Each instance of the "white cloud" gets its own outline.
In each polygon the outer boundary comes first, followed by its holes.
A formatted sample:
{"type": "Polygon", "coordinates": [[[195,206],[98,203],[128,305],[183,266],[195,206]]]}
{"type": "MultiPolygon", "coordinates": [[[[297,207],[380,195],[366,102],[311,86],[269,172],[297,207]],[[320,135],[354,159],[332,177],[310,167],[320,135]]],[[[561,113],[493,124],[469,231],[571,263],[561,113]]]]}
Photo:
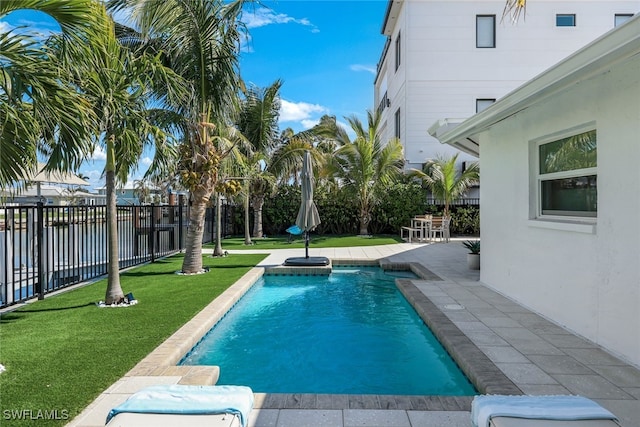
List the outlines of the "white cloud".
{"type": "Polygon", "coordinates": [[[320,32],[307,18],[298,19],[282,13],[277,13],[271,9],[263,7],[259,7],[254,10],[244,12],[242,18],[248,29],[261,27],[274,24],[287,24],[292,23],[312,27],[312,32],[320,32]]]}
{"type": "Polygon", "coordinates": [[[146,167],[150,166],[153,161],[153,159],[147,156],[145,157],[144,157],[140,160],[139,164],[146,167]]]}
{"type": "Polygon", "coordinates": [[[4,33],[8,32],[13,29],[13,27],[7,23],[5,22],[0,21],[0,33],[4,33]]]}
{"type": "Polygon", "coordinates": [[[377,70],[375,66],[362,64],[353,64],[350,66],[350,70],[358,72],[363,71],[368,72],[374,75],[376,75],[377,70]]]}
{"type": "Polygon", "coordinates": [[[106,153],[102,147],[98,146],[97,145],[94,151],[90,157],[90,160],[97,161],[95,160],[102,161],[106,160],[106,153]]]}
{"type": "Polygon", "coordinates": [[[305,129],[309,129],[313,127],[318,124],[320,120],[318,119],[304,119],[306,120],[302,120],[301,123],[304,128],[305,129]]]}
{"type": "Polygon", "coordinates": [[[280,118],[279,122],[301,122],[311,120],[312,116],[316,116],[328,112],[328,109],[318,104],[311,104],[303,102],[297,102],[297,103],[281,100],[280,118]]]}

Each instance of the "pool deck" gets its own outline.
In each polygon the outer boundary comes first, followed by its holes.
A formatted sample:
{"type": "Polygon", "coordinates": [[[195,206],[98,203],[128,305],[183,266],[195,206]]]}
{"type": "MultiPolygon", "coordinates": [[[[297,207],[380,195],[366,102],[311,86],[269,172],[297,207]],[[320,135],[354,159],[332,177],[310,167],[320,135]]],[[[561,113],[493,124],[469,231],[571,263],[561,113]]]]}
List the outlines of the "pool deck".
{"type": "MultiPolygon", "coordinates": [[[[577,394],[593,399],[615,414],[625,427],[640,427],[640,370],[622,361],[590,342],[545,319],[490,289],[479,281],[479,271],[469,270],[466,265],[466,250],[457,239],[447,243],[422,244],[412,243],[367,247],[324,249],[310,248],[310,256],[325,256],[337,263],[353,260],[370,263],[377,259],[389,265],[414,265],[421,269],[422,280],[401,280],[400,287],[421,314],[428,317],[427,322],[463,368],[469,369],[486,393],[563,394],[577,394]]],[[[248,425],[252,427],[323,426],[340,427],[363,426],[433,426],[470,427],[470,397],[345,395],[281,394],[256,394],[254,408],[248,425]]],[[[109,409],[122,402],[133,393],[149,385],[164,384],[211,384],[217,380],[218,370],[212,367],[175,366],[176,362],[244,292],[263,270],[280,266],[286,258],[301,255],[303,248],[272,251],[251,251],[271,254],[261,263],[102,394],[68,425],[75,427],[103,426],[109,409]]]]}

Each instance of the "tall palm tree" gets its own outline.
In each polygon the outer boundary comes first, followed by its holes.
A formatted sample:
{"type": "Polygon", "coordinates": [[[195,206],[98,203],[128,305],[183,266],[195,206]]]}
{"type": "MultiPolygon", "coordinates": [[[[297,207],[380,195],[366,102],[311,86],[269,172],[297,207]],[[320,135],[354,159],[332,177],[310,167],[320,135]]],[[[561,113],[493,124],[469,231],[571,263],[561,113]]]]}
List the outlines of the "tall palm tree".
{"type": "MultiPolygon", "coordinates": [[[[91,151],[92,112],[82,97],[68,81],[65,74],[60,72],[60,64],[51,48],[37,36],[10,32],[0,33],[0,153],[0,186],[10,185],[37,167],[37,154],[38,150],[49,156],[48,170],[75,171],[91,151]]],[[[37,10],[48,14],[56,20],[61,27],[63,40],[68,44],[83,43],[96,28],[94,11],[98,4],[92,0],[2,0],[0,4],[0,17],[17,10],[24,9],[37,10]]]]}
{"type": "Polygon", "coordinates": [[[404,164],[403,148],[399,140],[393,139],[385,144],[381,142],[379,133],[380,115],[377,111],[367,111],[368,126],[366,130],[357,116],[351,116],[346,118],[355,134],[355,138],[352,142],[347,133],[342,129],[336,129],[335,136],[340,146],[326,167],[330,175],[340,180],[344,186],[352,188],[359,204],[359,235],[367,235],[372,209],[380,192],[399,177],[402,172],[404,164]]]}
{"type": "Polygon", "coordinates": [[[449,207],[452,201],[462,196],[466,193],[470,186],[476,184],[479,179],[479,167],[477,163],[473,163],[460,173],[457,173],[456,164],[459,153],[455,155],[449,158],[440,158],[432,159],[427,162],[422,170],[412,169],[409,173],[410,176],[417,178],[423,182],[431,192],[434,198],[444,201],[444,216],[449,216],[449,207]]]}
{"type": "Polygon", "coordinates": [[[186,273],[197,273],[202,271],[202,238],[204,230],[205,211],[218,181],[218,169],[221,161],[230,151],[219,151],[214,142],[215,129],[218,124],[231,123],[230,115],[237,111],[238,93],[241,84],[238,67],[241,36],[244,28],[240,21],[244,0],[167,0],[160,2],[144,0],[111,0],[107,3],[113,11],[126,10],[139,31],[139,41],[143,41],[146,48],[158,53],[166,64],[186,81],[192,93],[191,98],[173,106],[184,120],[180,153],[181,175],[185,186],[190,192],[191,206],[182,271],[186,273]]]}
{"type": "Polygon", "coordinates": [[[263,237],[262,222],[262,212],[265,196],[274,190],[275,180],[273,176],[267,169],[270,156],[278,139],[278,122],[280,106],[279,92],[283,81],[277,80],[269,86],[263,89],[252,87],[247,90],[241,105],[238,123],[238,128],[247,139],[250,144],[250,150],[243,151],[244,157],[245,180],[243,185],[245,200],[245,244],[251,244],[248,228],[249,224],[249,204],[254,208],[254,218],[253,237],[259,238],[263,237]]]}
{"type": "Polygon", "coordinates": [[[134,55],[116,40],[114,24],[102,5],[94,13],[101,14],[102,32],[84,44],[74,44],[60,49],[60,55],[64,57],[65,70],[73,77],[78,91],[88,100],[97,119],[97,126],[94,130],[94,135],[99,135],[106,151],[105,177],[107,204],[106,212],[108,237],[108,281],[105,302],[109,304],[123,300],[124,296],[120,283],[119,270],[118,231],[116,200],[116,182],[125,183],[130,172],[136,168],[146,146],[152,145],[154,149],[154,158],[148,174],[158,170],[166,169],[173,150],[164,131],[150,122],[158,116],[158,111],[149,107],[158,100],[158,96],[173,100],[185,95],[181,78],[162,65],[158,58],[144,55],[134,55]]]}

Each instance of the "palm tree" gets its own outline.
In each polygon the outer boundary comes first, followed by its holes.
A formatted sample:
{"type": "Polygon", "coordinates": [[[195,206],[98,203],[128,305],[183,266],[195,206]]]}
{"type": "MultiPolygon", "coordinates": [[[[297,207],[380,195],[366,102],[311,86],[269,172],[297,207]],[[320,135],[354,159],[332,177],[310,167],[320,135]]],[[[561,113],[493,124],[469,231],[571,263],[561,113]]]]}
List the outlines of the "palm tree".
{"type": "Polygon", "coordinates": [[[459,174],[456,169],[456,163],[459,154],[456,154],[449,158],[440,158],[432,159],[427,162],[422,170],[412,169],[409,173],[410,176],[417,178],[423,182],[431,192],[434,198],[444,201],[444,216],[449,217],[449,206],[452,201],[464,195],[471,185],[477,184],[479,177],[479,167],[477,163],[473,163],[459,174]]]}
{"type": "Polygon", "coordinates": [[[192,93],[191,98],[173,106],[184,119],[180,152],[181,178],[191,197],[191,205],[185,252],[182,268],[183,273],[197,273],[202,271],[202,238],[204,230],[205,212],[218,181],[218,169],[221,161],[230,151],[219,151],[214,142],[216,125],[232,123],[230,116],[237,110],[238,90],[241,85],[238,68],[240,42],[243,26],[240,21],[244,0],[167,0],[160,2],[141,0],[110,0],[108,4],[113,11],[127,9],[140,34],[135,37],[145,48],[157,53],[170,68],[183,77],[192,93]]]}
{"type": "Polygon", "coordinates": [[[146,146],[153,145],[155,154],[148,174],[165,169],[172,150],[165,132],[151,123],[159,113],[148,105],[157,102],[157,95],[172,100],[184,95],[182,80],[163,65],[158,58],[142,55],[135,56],[117,41],[114,25],[103,6],[94,12],[102,15],[102,32],[84,44],[74,44],[59,50],[64,57],[65,70],[74,78],[78,90],[90,104],[97,119],[97,126],[94,130],[94,135],[100,135],[100,141],[104,144],[106,155],[105,173],[107,200],[108,281],[105,302],[109,304],[123,300],[125,295],[120,287],[116,197],[116,182],[125,183],[130,172],[136,168],[146,146]]]}
{"type": "Polygon", "coordinates": [[[134,184],[134,194],[138,196],[138,199],[141,204],[146,202],[150,194],[149,186],[147,180],[143,179],[135,180],[133,184],[134,184]]]}
{"type": "Polygon", "coordinates": [[[243,151],[245,180],[243,185],[244,189],[245,223],[245,244],[252,244],[248,230],[249,224],[249,204],[254,208],[254,218],[253,237],[259,238],[263,237],[262,222],[262,209],[266,195],[273,191],[275,183],[273,175],[267,171],[269,157],[278,139],[278,123],[280,104],[279,91],[282,85],[281,80],[276,80],[273,84],[263,89],[252,87],[246,92],[245,97],[241,105],[238,123],[238,128],[247,139],[250,144],[250,150],[243,151]]]}
{"type": "Polygon", "coordinates": [[[377,112],[367,111],[368,129],[364,128],[360,120],[355,115],[346,118],[356,136],[352,142],[344,129],[338,129],[334,136],[340,146],[334,154],[327,166],[329,175],[339,179],[342,185],[352,188],[358,201],[359,209],[359,235],[367,235],[372,209],[380,192],[399,177],[403,169],[404,163],[403,149],[399,140],[394,139],[385,144],[381,143],[379,134],[380,114],[377,112]]]}
{"type": "MultiPolygon", "coordinates": [[[[74,87],[60,71],[60,65],[51,47],[35,36],[10,32],[0,33],[0,116],[2,120],[0,131],[0,186],[9,186],[37,167],[37,150],[49,156],[47,170],[76,171],[91,150],[92,112],[74,87]]],[[[2,0],[0,4],[0,17],[20,9],[32,9],[47,13],[57,21],[62,31],[61,37],[67,44],[82,43],[93,31],[96,17],[94,11],[98,4],[92,0],[2,0]]]]}

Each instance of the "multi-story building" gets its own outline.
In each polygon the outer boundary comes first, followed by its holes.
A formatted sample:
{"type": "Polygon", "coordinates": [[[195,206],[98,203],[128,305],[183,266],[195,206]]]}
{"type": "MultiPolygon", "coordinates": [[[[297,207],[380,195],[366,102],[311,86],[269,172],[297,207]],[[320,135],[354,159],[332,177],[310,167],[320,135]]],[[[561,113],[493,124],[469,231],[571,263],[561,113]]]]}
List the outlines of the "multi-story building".
{"type": "MultiPolygon", "coordinates": [[[[528,0],[526,14],[516,22],[502,16],[506,1],[456,0],[389,0],[381,32],[388,37],[378,67],[375,83],[374,106],[382,111],[382,140],[399,137],[405,149],[406,168],[421,168],[427,159],[451,155],[457,152],[455,148],[441,144],[428,133],[428,128],[437,129],[437,123],[443,119],[464,119],[475,114],[554,64],[628,19],[640,10],[640,1],[528,0]]],[[[470,140],[466,150],[459,157],[460,161],[473,161],[474,142],[470,140]]]]}

